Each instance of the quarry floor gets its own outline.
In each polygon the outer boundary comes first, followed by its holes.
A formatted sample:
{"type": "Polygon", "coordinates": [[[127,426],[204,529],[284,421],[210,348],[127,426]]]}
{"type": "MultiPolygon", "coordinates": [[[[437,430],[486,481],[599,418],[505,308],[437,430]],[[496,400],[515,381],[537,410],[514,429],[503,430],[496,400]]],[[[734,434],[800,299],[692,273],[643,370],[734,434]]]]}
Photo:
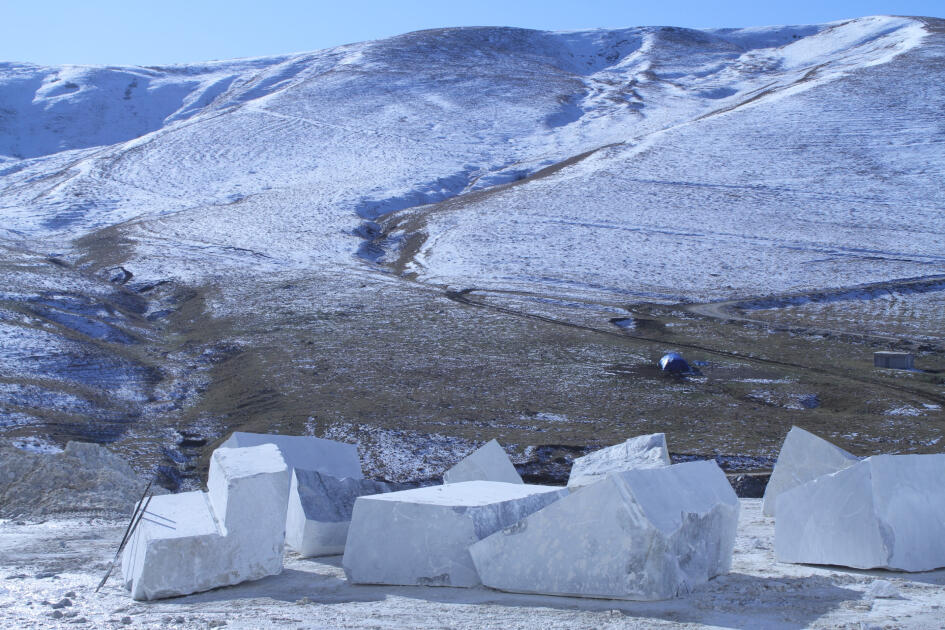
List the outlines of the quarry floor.
{"type": "Polygon", "coordinates": [[[96,520],[54,520],[41,523],[0,522],[0,626],[23,628],[75,627],[250,628],[530,628],[550,629],[647,627],[674,628],[945,628],[945,570],[912,574],[775,563],[773,551],[774,521],[762,515],[760,499],[741,499],[742,508],[732,570],[687,595],[663,602],[635,602],[508,594],[480,588],[354,586],[346,581],[339,557],[306,560],[289,553],[282,575],[196,595],[148,603],[132,601],[115,574],[98,594],[94,592],[123,533],[124,522],[96,520]],[[890,598],[871,595],[871,586],[880,579],[889,581],[900,595],[890,598]]]}

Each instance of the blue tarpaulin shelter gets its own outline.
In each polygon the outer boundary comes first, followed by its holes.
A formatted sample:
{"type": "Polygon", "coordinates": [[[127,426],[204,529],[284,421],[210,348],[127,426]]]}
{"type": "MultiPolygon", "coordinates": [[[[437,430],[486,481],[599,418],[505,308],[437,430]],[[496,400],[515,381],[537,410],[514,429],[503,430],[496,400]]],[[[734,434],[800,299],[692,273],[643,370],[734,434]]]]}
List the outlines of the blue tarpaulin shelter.
{"type": "Polygon", "coordinates": [[[675,352],[671,352],[664,355],[659,361],[659,365],[662,371],[667,372],[679,373],[691,371],[691,368],[684,358],[679,354],[675,352]]]}

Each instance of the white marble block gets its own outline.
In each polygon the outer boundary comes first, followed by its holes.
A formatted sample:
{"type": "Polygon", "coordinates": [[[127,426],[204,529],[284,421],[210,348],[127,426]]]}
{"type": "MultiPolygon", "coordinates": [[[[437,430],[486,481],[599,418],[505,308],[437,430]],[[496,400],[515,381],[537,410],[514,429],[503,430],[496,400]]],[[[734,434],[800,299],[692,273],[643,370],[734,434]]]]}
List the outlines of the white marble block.
{"type": "Polygon", "coordinates": [[[480,581],[468,550],[470,545],[500,529],[515,524],[530,514],[567,495],[566,488],[485,481],[471,481],[357,498],[355,504],[342,564],[349,580],[355,583],[468,587],[478,585],[480,581]]]}
{"type": "Polygon", "coordinates": [[[135,600],[150,600],[188,594],[281,573],[285,529],[287,494],[289,485],[288,468],[276,446],[268,444],[249,448],[219,448],[211,456],[207,493],[193,492],[152,497],[144,516],[123,551],[122,570],[125,583],[135,600]]]}
{"type": "Polygon", "coordinates": [[[350,444],[309,436],[297,436],[240,432],[233,432],[220,448],[237,448],[255,446],[263,444],[274,444],[279,448],[286,463],[291,470],[297,468],[322,472],[337,477],[359,479],[363,477],[357,446],[350,444]]]}
{"type": "Polygon", "coordinates": [[[505,451],[494,438],[478,449],[444,473],[443,479],[446,484],[480,480],[522,484],[523,482],[505,451]]]}
{"type": "Polygon", "coordinates": [[[783,562],[838,565],[861,569],[881,568],[908,571],[924,571],[945,567],[945,454],[928,455],[883,455],[870,457],[838,472],[824,476],[786,491],[779,496],[775,532],[775,552],[777,560],[783,562]]]}
{"type": "Polygon", "coordinates": [[[789,489],[808,482],[822,475],[833,473],[853,465],[860,459],[821,438],[796,426],[789,431],[783,444],[774,469],[764,493],[763,512],[766,516],[776,516],[777,499],[780,494],[789,489]]]}
{"type": "Polygon", "coordinates": [[[305,557],[332,555],[343,553],[355,500],[360,496],[380,494],[404,489],[405,485],[364,479],[339,478],[319,472],[296,469],[292,475],[286,521],[286,544],[305,557]]]}
{"type": "Polygon", "coordinates": [[[654,468],[671,465],[664,433],[657,433],[631,438],[622,443],[593,452],[574,460],[568,482],[568,488],[582,487],[603,479],[607,474],[637,469],[654,468]]]}
{"type": "Polygon", "coordinates": [[[564,498],[471,546],[470,553],[484,585],[511,592],[633,600],[657,600],[671,598],[730,570],[739,511],[739,502],[724,474],[714,461],[698,461],[662,467],[615,473],[564,498]]]}

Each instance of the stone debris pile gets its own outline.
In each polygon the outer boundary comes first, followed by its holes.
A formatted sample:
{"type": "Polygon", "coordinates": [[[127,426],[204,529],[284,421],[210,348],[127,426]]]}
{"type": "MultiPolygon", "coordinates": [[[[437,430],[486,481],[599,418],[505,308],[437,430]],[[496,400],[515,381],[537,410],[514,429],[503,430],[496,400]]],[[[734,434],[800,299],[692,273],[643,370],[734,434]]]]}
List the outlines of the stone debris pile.
{"type": "Polygon", "coordinates": [[[877,455],[862,460],[795,426],[786,439],[765,495],[765,509],[775,515],[775,557],[782,562],[834,565],[863,569],[880,568],[907,571],[927,571],[945,566],[945,455],[877,455]]]}
{"type": "Polygon", "coordinates": [[[43,518],[51,516],[104,516],[110,518],[124,515],[140,496],[147,483],[145,479],[139,478],[129,464],[117,454],[96,443],[69,442],[61,453],[35,453],[16,448],[7,442],[0,442],[0,518],[43,518]]]}

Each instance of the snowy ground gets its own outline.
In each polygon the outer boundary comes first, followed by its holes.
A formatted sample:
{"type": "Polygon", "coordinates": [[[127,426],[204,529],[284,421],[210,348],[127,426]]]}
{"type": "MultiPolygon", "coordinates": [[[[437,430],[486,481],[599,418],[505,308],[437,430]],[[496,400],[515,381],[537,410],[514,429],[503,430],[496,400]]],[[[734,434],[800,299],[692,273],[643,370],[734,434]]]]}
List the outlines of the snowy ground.
{"type": "Polygon", "coordinates": [[[761,515],[760,500],[744,499],[732,571],[684,597],[662,602],[643,603],[505,594],[486,589],[362,586],[348,585],[338,557],[310,561],[289,554],[282,575],[207,593],[150,603],[133,602],[114,575],[100,593],[93,593],[122,533],[123,523],[104,521],[51,521],[39,524],[0,523],[0,562],[4,569],[0,585],[0,625],[23,628],[78,627],[262,628],[535,628],[548,629],[648,627],[677,628],[945,628],[945,570],[915,574],[778,564],[773,559],[773,520],[761,515]]]}
{"type": "Polygon", "coordinates": [[[754,319],[762,319],[781,324],[812,325],[828,328],[873,334],[935,340],[941,342],[945,337],[945,327],[936,326],[934,322],[941,320],[941,315],[945,310],[945,289],[918,294],[890,289],[879,295],[864,295],[842,300],[824,300],[785,305],[779,308],[747,310],[745,315],[754,319]]]}

